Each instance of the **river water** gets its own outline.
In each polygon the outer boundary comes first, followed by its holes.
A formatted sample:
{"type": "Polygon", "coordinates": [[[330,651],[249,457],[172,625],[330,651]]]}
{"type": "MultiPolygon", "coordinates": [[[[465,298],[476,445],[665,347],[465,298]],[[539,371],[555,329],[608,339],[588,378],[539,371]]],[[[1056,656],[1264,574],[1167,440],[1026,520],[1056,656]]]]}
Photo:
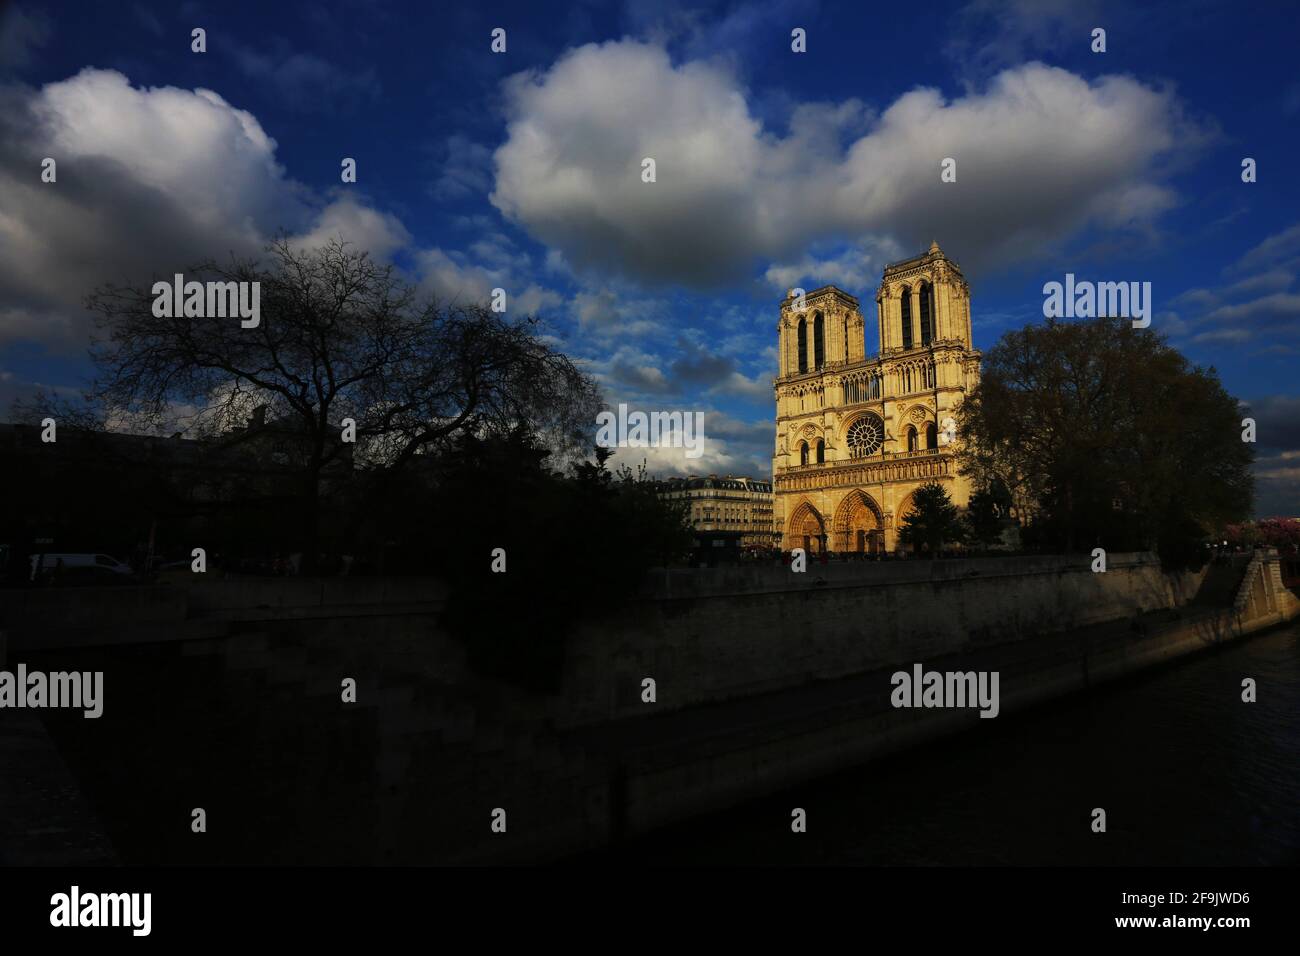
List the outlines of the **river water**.
{"type": "Polygon", "coordinates": [[[1030,711],[1004,715],[958,737],[839,774],[659,833],[627,847],[628,863],[775,863],[993,865],[1240,865],[1300,863],[1300,624],[1294,624],[1030,711]],[[791,811],[797,806],[807,811],[807,833],[791,833],[791,811]],[[1091,832],[1093,808],[1106,810],[1106,833],[1091,832]],[[1242,680],[1256,680],[1257,702],[1242,702],[1242,680]]]}

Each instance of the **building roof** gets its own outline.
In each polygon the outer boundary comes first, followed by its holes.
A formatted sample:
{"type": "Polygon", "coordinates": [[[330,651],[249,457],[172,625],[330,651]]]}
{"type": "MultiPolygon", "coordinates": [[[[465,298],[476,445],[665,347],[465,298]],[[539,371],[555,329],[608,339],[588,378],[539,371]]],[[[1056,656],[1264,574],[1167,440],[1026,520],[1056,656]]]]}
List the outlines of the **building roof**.
{"type": "Polygon", "coordinates": [[[668,490],[718,489],[771,492],[771,481],[766,479],[757,479],[744,476],[724,476],[710,475],[708,476],[690,476],[683,478],[670,478],[660,483],[668,490]]]}
{"type": "Polygon", "coordinates": [[[900,261],[887,264],[884,268],[883,272],[885,276],[898,271],[902,271],[917,266],[932,258],[940,258],[944,260],[956,271],[960,274],[960,267],[944,253],[936,241],[932,241],[928,250],[924,253],[900,261]]]}
{"type": "MultiPolygon", "coordinates": [[[[827,295],[838,296],[850,301],[857,307],[859,301],[857,297],[832,284],[829,284],[805,293],[804,298],[805,302],[827,295]]],[[[792,294],[793,290],[788,290],[785,301],[788,302],[792,300],[792,294]]]]}

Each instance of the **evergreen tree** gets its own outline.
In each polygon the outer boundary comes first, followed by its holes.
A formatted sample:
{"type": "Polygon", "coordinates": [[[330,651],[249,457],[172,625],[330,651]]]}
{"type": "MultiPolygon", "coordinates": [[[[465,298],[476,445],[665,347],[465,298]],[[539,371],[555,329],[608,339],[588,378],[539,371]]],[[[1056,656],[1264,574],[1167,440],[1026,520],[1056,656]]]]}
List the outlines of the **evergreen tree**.
{"type": "Polygon", "coordinates": [[[933,555],[937,555],[946,543],[957,543],[964,539],[963,525],[957,508],[953,503],[947,489],[937,482],[928,482],[913,493],[913,509],[904,520],[900,529],[899,537],[902,542],[918,550],[924,547],[933,555]]]}

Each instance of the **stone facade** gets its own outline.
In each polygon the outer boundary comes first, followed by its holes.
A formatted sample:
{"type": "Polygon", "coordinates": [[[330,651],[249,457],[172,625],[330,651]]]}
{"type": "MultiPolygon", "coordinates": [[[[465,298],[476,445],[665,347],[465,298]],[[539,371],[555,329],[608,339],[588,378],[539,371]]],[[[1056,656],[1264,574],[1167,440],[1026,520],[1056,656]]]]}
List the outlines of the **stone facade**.
{"type": "Polygon", "coordinates": [[[739,545],[769,548],[773,545],[772,488],[770,482],[746,477],[709,475],[670,479],[660,484],[660,497],[676,500],[685,499],[689,501],[688,523],[695,532],[730,532],[739,534],[739,545]]]}
{"type": "Polygon", "coordinates": [[[773,521],[783,549],[879,552],[898,549],[897,528],[911,507],[911,494],[931,479],[947,486],[955,503],[964,508],[970,496],[969,482],[957,474],[956,408],[978,381],[981,354],[972,347],[969,287],[959,268],[934,242],[926,253],[886,267],[876,297],[880,350],[874,358],[865,355],[865,322],[856,297],[829,285],[797,298],[790,294],[782,303],[779,325],[779,370],[775,385],[777,411],[773,474],[773,521]]]}

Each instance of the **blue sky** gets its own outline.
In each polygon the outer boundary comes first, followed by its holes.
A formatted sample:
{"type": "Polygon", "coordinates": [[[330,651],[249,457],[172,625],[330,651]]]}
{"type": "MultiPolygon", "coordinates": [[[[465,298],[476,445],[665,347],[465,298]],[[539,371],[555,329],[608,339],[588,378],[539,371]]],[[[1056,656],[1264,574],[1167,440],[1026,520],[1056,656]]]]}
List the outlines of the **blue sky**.
{"type": "Polygon", "coordinates": [[[467,299],[504,287],[514,312],[537,312],[561,346],[599,378],[610,403],[705,412],[706,455],[689,461],[678,448],[650,450],[656,472],[770,472],[777,307],[786,287],[836,284],[862,299],[874,350],[874,292],[883,265],[939,241],[970,279],[976,347],[1042,315],[1042,285],[1072,272],[1081,279],[1152,282],[1155,326],[1195,362],[1214,365],[1259,422],[1259,512],[1300,514],[1300,185],[1295,174],[1300,97],[1294,3],[978,2],[924,5],[795,2],[570,4],[242,3],[9,3],[0,14],[0,401],[5,406],[37,385],[72,388],[87,374],[85,293],[100,282],[161,274],[205,255],[249,251],[280,229],[307,241],[338,233],[395,262],[430,294],[467,299]],[[58,183],[39,182],[40,158],[58,159],[58,183]],[[358,182],[340,183],[341,158],[357,159],[358,182]],[[939,162],[957,159],[957,183],[939,183],[939,162]],[[640,182],[643,157],[656,158],[657,183],[640,182]],[[1241,182],[1242,158],[1257,160],[1258,182],[1241,182]],[[192,28],[207,30],[207,53],[191,52],[192,28]],[[491,53],[491,30],[506,29],[506,53],[491,53]],[[791,52],[793,28],[807,31],[807,53],[791,52]],[[1090,50],[1093,28],[1106,29],[1106,53],[1090,50]]]}

